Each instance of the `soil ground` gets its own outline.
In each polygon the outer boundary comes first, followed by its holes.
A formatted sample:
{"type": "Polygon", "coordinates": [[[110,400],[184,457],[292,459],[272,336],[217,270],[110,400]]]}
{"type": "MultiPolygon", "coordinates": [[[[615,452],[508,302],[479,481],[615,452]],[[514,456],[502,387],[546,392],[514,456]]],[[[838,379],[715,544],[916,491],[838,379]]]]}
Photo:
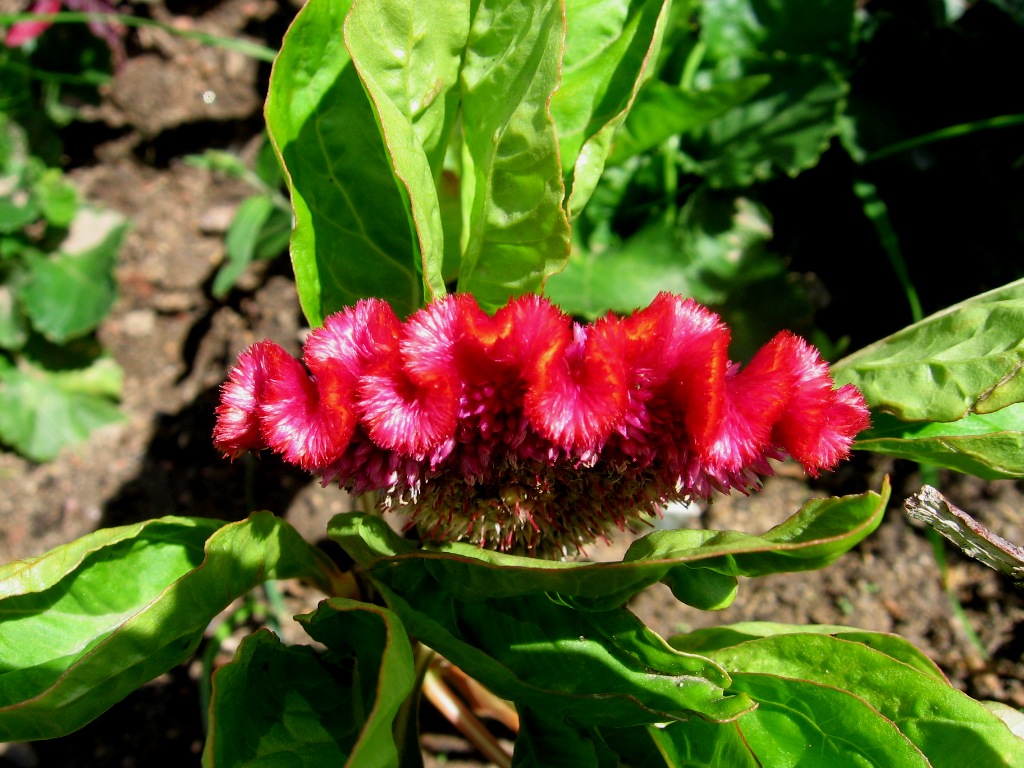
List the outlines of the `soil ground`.
{"type": "MultiPolygon", "coordinates": [[[[243,183],[185,163],[184,156],[210,148],[228,149],[251,159],[259,138],[267,68],[245,57],[151,30],[131,33],[130,58],[106,92],[103,105],[66,134],[73,178],[88,199],[124,213],[134,222],[117,269],[121,297],[99,334],[125,371],[124,422],[99,431],[51,463],[36,465],[9,454],[0,454],[0,563],[34,555],[101,527],[171,514],[242,519],[254,505],[281,514],[313,542],[321,539],[328,518],[351,509],[353,502],[335,489],[325,489],[273,458],[231,464],[218,456],[209,443],[219,386],[240,350],[267,336],[297,352],[304,327],[286,258],[257,266],[224,301],[213,300],[208,287],[224,255],[223,235],[238,204],[252,191],[243,183]]],[[[852,552],[824,571],[744,581],[735,605],[720,613],[703,613],[679,605],[664,588],[647,590],[631,607],[661,634],[744,620],[844,624],[903,635],[933,657],[955,685],[973,696],[1024,708],[1024,593],[1000,575],[948,549],[948,581],[981,645],[977,647],[951,607],[929,539],[903,514],[902,500],[921,487],[911,465],[857,458],[837,474],[812,483],[792,466],[784,466],[759,495],[722,498],[685,525],[761,532],[784,519],[810,497],[880,488],[884,473],[891,476],[895,492],[881,528],[852,552]]],[[[74,735],[60,739],[0,747],[0,766],[85,766],[198,765],[203,738],[194,662],[163,675],[74,735]]],[[[227,0],[201,9],[151,4],[153,17],[223,35],[247,36],[275,47],[295,8],[265,0],[227,0]]],[[[985,483],[960,476],[943,476],[943,488],[951,500],[1011,541],[1024,542],[1022,485],[1012,482],[985,483]]],[[[444,755],[448,765],[481,764],[481,759],[434,714],[425,711],[428,751],[444,755]]],[[[289,597],[300,605],[305,596],[296,588],[289,597]]]]}

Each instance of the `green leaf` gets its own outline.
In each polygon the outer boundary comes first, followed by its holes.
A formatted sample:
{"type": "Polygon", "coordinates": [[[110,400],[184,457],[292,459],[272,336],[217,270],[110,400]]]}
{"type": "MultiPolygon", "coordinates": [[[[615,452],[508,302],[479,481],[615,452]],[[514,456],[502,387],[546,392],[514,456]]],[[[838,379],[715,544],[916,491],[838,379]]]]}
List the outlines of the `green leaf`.
{"type": "Polygon", "coordinates": [[[341,598],[332,598],[323,602],[315,612],[298,618],[313,638],[327,647],[335,657],[347,661],[358,675],[359,688],[351,693],[360,705],[361,734],[349,757],[349,765],[397,765],[397,751],[392,724],[399,710],[414,688],[415,672],[412,647],[403,625],[394,613],[382,607],[341,598]]]}
{"type": "Polygon", "coordinates": [[[446,294],[443,276],[444,235],[435,177],[439,174],[456,112],[461,55],[469,33],[469,3],[436,2],[426,3],[413,0],[390,0],[385,3],[355,3],[345,22],[345,41],[359,75],[371,99],[396,178],[403,187],[417,235],[424,285],[431,299],[446,294]]]}
{"type": "Polygon", "coordinates": [[[547,276],[563,268],[569,253],[569,226],[562,204],[564,194],[556,133],[547,105],[558,85],[565,27],[561,3],[555,0],[507,2],[500,0],[482,0],[477,4],[461,72],[465,168],[470,167],[462,180],[466,239],[457,289],[473,293],[483,306],[503,306],[510,296],[541,289],[547,276]]]}
{"type": "Polygon", "coordinates": [[[1024,400],[1024,376],[1019,375],[1024,365],[1024,280],[1019,280],[947,308],[845,357],[832,366],[832,373],[838,384],[853,383],[861,390],[869,406],[905,421],[956,422],[972,413],[987,414],[1024,400]]]}
{"type": "Polygon", "coordinates": [[[760,768],[763,764],[759,763],[744,740],[737,722],[712,723],[696,718],[684,723],[671,723],[663,728],[649,728],[650,735],[671,768],[718,768],[726,766],[730,768],[760,768]]]}
{"type": "Polygon", "coordinates": [[[249,765],[321,765],[398,766],[398,756],[391,730],[394,717],[405,698],[411,693],[415,676],[411,646],[401,625],[391,612],[377,606],[336,599],[324,602],[311,616],[299,617],[315,639],[328,645],[327,653],[318,653],[308,646],[285,646],[267,629],[245,638],[233,661],[219,669],[214,675],[210,730],[203,757],[204,766],[249,765]]]}
{"type": "Polygon", "coordinates": [[[744,643],[709,654],[733,674],[735,687],[750,694],[760,704],[757,711],[740,719],[740,725],[749,741],[783,742],[786,730],[798,729],[804,738],[811,738],[815,730],[836,728],[832,718],[852,728],[848,738],[865,748],[878,735],[899,751],[882,753],[870,765],[901,765],[906,753],[873,722],[877,719],[895,727],[929,759],[918,764],[942,768],[958,768],[966,764],[997,766],[1024,766],[1024,742],[984,706],[936,676],[922,672],[862,643],[822,634],[781,634],[744,643]],[[848,694],[870,707],[869,714],[835,696],[848,694]],[[762,712],[768,716],[750,718],[758,722],[753,730],[747,727],[749,716],[762,712]],[[852,729],[867,729],[858,736],[852,729]]]}
{"type": "Polygon", "coordinates": [[[561,161],[570,193],[566,206],[572,218],[585,206],[598,182],[610,149],[613,135],[626,117],[643,80],[649,60],[656,57],[669,4],[661,0],[580,0],[566,3],[566,37],[560,85],[551,98],[550,109],[557,131],[561,161]]]}
{"type": "Polygon", "coordinates": [[[295,226],[290,247],[302,309],[311,325],[319,326],[326,315],[371,295],[388,301],[399,315],[408,315],[422,304],[422,280],[416,269],[416,248],[410,214],[383,143],[374,112],[344,45],[343,23],[351,3],[328,0],[309,0],[292,23],[273,68],[266,107],[267,129],[284,166],[295,212],[295,226]]]}
{"type": "Polygon", "coordinates": [[[930,763],[896,726],[858,697],[842,690],[792,678],[743,672],[734,676],[734,689],[745,691],[757,701],[758,708],[737,720],[742,737],[760,764],[781,768],[833,768],[837,766],[864,768],[930,768],[930,763]]]}
{"type": "Polygon", "coordinates": [[[399,615],[409,632],[502,698],[542,711],[553,721],[585,726],[620,726],[685,719],[694,711],[716,720],[731,719],[751,706],[745,696],[730,697],[723,693],[730,680],[703,657],[675,651],[624,608],[595,612],[578,611],[542,594],[522,594],[512,597],[463,599],[455,593],[446,573],[432,572],[426,560],[409,560],[372,570],[372,578],[391,609],[399,615]]]}
{"type": "Polygon", "coordinates": [[[257,513],[245,521],[226,525],[219,521],[181,518],[163,518],[120,528],[105,529],[34,559],[0,568],[0,742],[61,736],[80,728],[139,686],[190,657],[209,622],[233,600],[267,579],[302,577],[324,587],[331,568],[315,548],[311,547],[286,523],[268,513],[257,513]]]}
{"type": "MultiPolygon", "coordinates": [[[[225,237],[225,245],[228,261],[217,273],[212,286],[212,294],[217,298],[223,298],[231,289],[247,268],[256,258],[267,228],[278,209],[272,198],[267,195],[254,195],[243,200],[238,209],[225,237]]],[[[282,245],[287,246],[287,238],[282,245]]]]}
{"type": "Polygon", "coordinates": [[[752,640],[784,634],[821,634],[841,636],[845,640],[857,642],[874,649],[921,672],[946,682],[945,676],[932,660],[908,641],[894,634],[871,632],[839,625],[793,625],[774,622],[742,622],[734,624],[699,629],[689,633],[677,635],[669,639],[670,645],[678,650],[695,653],[707,654],[752,640]]]}
{"type": "Polygon", "coordinates": [[[85,367],[51,370],[21,356],[17,366],[0,369],[0,439],[26,457],[39,462],[53,460],[62,448],[80,442],[94,429],[124,420],[124,416],[114,401],[120,397],[123,376],[120,368],[110,357],[98,357],[85,367]]]}
{"type": "Polygon", "coordinates": [[[613,152],[609,158],[609,164],[618,164],[633,156],[653,149],[672,136],[700,128],[712,120],[747,102],[772,80],[766,73],[715,84],[705,90],[687,90],[670,85],[662,81],[652,81],[644,86],[620,131],[615,135],[613,152]]]}
{"type": "Polygon", "coordinates": [[[815,56],[844,62],[854,50],[856,3],[852,0],[733,0],[722,2],[706,2],[701,4],[700,19],[708,56],[717,60],[735,56],[753,58],[781,51],[789,54],[815,56]]]}
{"type": "Polygon", "coordinates": [[[119,216],[82,214],[75,226],[89,226],[96,229],[88,234],[90,242],[83,246],[70,242],[65,243],[66,252],[47,257],[26,252],[28,270],[19,291],[19,296],[34,327],[50,340],[59,343],[81,336],[95,329],[108,313],[116,297],[117,288],[114,276],[114,265],[129,223],[119,216]]]}
{"type": "Polygon", "coordinates": [[[706,178],[713,187],[744,187],[772,178],[780,172],[792,176],[814,166],[839,129],[839,119],[845,107],[847,84],[828,62],[810,58],[788,58],[780,56],[752,63],[744,63],[737,72],[735,61],[724,62],[714,74],[711,87],[756,76],[766,76],[771,79],[746,102],[684,135],[679,148],[691,159],[689,170],[706,178]]]}
{"type": "Polygon", "coordinates": [[[654,532],[632,543],[622,562],[598,563],[568,563],[502,554],[463,543],[453,543],[422,549],[392,532],[380,518],[353,513],[334,517],[327,533],[374,576],[424,569],[463,601],[551,593],[563,602],[595,610],[608,610],[622,605],[632,596],[656,581],[665,581],[682,601],[706,609],[725,608],[735,596],[736,578],[823,568],[874,530],[881,521],[890,491],[887,481],[880,493],[812,500],[785,522],[762,535],[685,529],[654,532]]]}
{"type": "Polygon", "coordinates": [[[594,320],[608,312],[628,313],[648,304],[662,290],[692,297],[719,312],[732,331],[731,356],[737,360],[748,360],[768,338],[771,327],[797,327],[810,321],[811,307],[806,295],[792,282],[785,259],[765,248],[772,235],[772,225],[764,208],[750,200],[702,187],[690,196],[676,224],[655,220],[621,243],[590,252],[578,243],[565,271],[550,278],[544,293],[565,311],[594,320]]]}
{"type": "Polygon", "coordinates": [[[990,480],[1024,477],[1024,403],[1016,403],[990,414],[970,414],[955,422],[903,422],[887,414],[876,414],[872,420],[872,428],[859,435],[854,448],[963,472],[990,480]]]}
{"type": "Polygon", "coordinates": [[[26,343],[29,333],[28,323],[16,294],[13,290],[10,283],[15,282],[8,273],[7,284],[0,285],[0,348],[7,350],[16,350],[20,348],[26,343]]]}
{"type": "Polygon", "coordinates": [[[62,173],[59,169],[47,169],[35,184],[33,192],[38,200],[41,212],[49,224],[56,227],[65,228],[69,226],[75,217],[79,204],[78,193],[74,186],[65,180],[62,173]]]}

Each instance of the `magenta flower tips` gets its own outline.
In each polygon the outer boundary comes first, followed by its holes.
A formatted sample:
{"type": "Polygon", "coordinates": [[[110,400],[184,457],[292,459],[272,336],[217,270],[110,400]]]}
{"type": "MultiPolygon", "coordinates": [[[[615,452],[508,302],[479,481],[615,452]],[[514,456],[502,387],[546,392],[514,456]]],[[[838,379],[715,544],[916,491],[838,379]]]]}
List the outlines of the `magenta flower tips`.
{"type": "Polygon", "coordinates": [[[648,307],[623,318],[610,315],[586,326],[576,323],[545,299],[532,294],[513,300],[491,317],[468,295],[448,295],[401,322],[383,300],[366,300],[332,316],[306,339],[302,364],[270,340],[244,350],[223,389],[214,432],[215,445],[229,458],[268,448],[297,465],[356,494],[376,492],[381,510],[403,509],[424,540],[465,540],[504,551],[552,556],[570,553],[617,528],[659,513],[665,503],[709,497],[712,493],[755,489],[772,470],[769,459],[794,458],[812,475],[847,458],[854,436],[869,425],[868,411],[859,392],[850,385],[837,389],[815,348],[787,331],[775,336],[743,369],[727,360],[728,330],[715,314],[689,299],[662,293],[648,307]]]}

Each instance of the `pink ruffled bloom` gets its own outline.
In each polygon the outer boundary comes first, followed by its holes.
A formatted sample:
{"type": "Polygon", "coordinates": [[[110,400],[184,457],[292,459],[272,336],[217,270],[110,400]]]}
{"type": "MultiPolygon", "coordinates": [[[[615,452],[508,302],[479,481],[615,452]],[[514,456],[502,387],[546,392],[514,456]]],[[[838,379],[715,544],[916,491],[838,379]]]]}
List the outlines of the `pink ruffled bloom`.
{"type": "Polygon", "coordinates": [[[742,369],[728,360],[729,331],[717,315],[690,299],[662,293],[648,307],[622,319],[611,314],[587,326],[576,323],[547,300],[532,294],[512,300],[491,317],[468,295],[450,295],[401,321],[383,300],[365,300],[330,317],[306,339],[302,364],[270,340],[259,342],[243,352],[223,388],[214,435],[215,444],[228,458],[269,448],[291,462],[356,494],[376,492],[381,510],[402,509],[425,540],[466,540],[495,549],[548,556],[564,555],[629,524],[660,513],[663,505],[736,489],[747,493],[773,472],[769,459],[794,458],[813,476],[847,458],[854,436],[869,425],[868,408],[852,384],[835,390],[827,366],[813,347],[788,331],[778,334],[742,369]]]}

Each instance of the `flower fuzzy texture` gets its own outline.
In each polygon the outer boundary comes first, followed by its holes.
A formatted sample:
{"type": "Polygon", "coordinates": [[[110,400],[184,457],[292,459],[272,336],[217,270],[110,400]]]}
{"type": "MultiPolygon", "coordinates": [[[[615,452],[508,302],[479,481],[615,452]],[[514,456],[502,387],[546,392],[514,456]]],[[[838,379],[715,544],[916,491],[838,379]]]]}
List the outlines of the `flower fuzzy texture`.
{"type": "Polygon", "coordinates": [[[357,494],[376,492],[381,510],[403,510],[425,540],[467,540],[493,549],[546,556],[562,556],[631,523],[658,514],[666,503],[710,497],[714,492],[753,491],[772,470],[770,459],[794,458],[812,475],[846,458],[855,435],[868,426],[868,409],[852,384],[837,389],[817,351],[798,336],[783,331],[765,345],[743,369],[728,360],[729,331],[717,315],[692,300],[665,293],[627,318],[609,315],[589,325],[578,324],[541,296],[528,295],[512,300],[491,317],[467,294],[448,295],[401,321],[383,300],[365,300],[330,317],[306,339],[302,364],[274,342],[261,341],[242,353],[223,388],[213,440],[226,457],[269,448],[291,462],[357,494]]]}

